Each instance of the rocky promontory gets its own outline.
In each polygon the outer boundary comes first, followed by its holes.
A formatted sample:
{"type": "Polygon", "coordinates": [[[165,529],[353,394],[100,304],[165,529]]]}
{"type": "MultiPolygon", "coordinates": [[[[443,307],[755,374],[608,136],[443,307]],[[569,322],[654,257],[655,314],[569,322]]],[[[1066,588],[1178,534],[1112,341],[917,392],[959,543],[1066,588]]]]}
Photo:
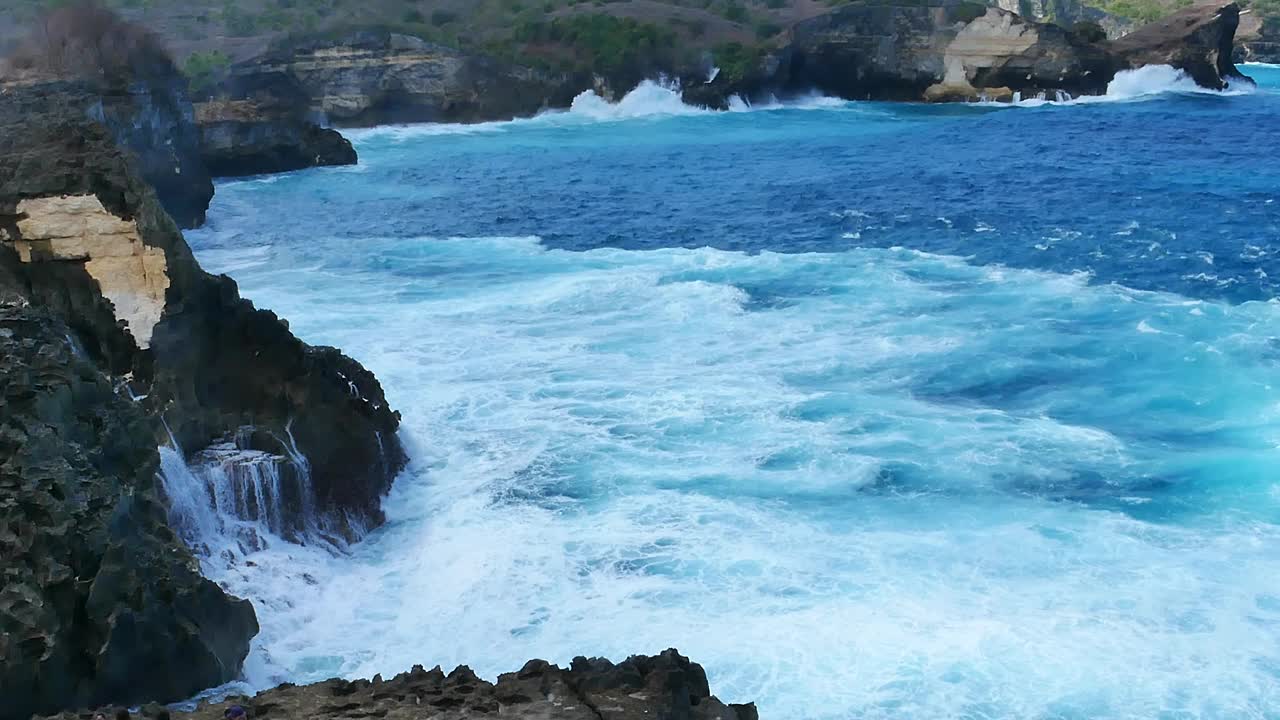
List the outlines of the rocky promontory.
{"type": "Polygon", "coordinates": [[[372,374],[334,348],[311,347],[292,335],[284,321],[240,298],[233,280],[201,271],[178,229],[138,171],[136,153],[118,143],[112,127],[85,114],[82,94],[51,92],[48,84],[8,88],[0,105],[0,283],[5,298],[0,378],[5,410],[0,460],[0,538],[5,556],[0,648],[1,718],[19,718],[76,705],[178,700],[236,677],[256,629],[252,608],[201,578],[190,550],[166,524],[165,511],[173,502],[155,482],[159,445],[174,443],[189,455],[225,442],[290,465],[307,481],[280,509],[292,528],[334,539],[350,539],[381,521],[380,499],[406,461],[397,437],[398,420],[372,374]]]}

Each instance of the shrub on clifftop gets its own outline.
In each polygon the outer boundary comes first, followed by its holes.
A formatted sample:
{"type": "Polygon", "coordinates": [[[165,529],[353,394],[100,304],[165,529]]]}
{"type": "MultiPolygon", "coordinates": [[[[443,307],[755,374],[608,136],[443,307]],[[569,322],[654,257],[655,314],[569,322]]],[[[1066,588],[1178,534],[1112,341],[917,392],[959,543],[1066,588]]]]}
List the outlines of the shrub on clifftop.
{"type": "Polygon", "coordinates": [[[93,3],[79,3],[54,9],[41,18],[26,39],[6,58],[0,69],[0,75],[83,79],[115,85],[156,76],[172,75],[175,65],[160,39],[149,30],[124,20],[110,10],[93,3]]]}

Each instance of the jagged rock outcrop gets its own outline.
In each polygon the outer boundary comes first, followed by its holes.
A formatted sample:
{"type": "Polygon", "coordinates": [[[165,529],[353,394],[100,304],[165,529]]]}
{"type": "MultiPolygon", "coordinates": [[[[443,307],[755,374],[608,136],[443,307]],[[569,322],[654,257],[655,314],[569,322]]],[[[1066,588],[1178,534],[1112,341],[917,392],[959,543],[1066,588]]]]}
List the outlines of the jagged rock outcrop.
{"type": "MultiPolygon", "coordinates": [[[[446,675],[438,666],[430,671],[418,666],[389,680],[332,680],[307,686],[284,685],[251,698],[231,698],[215,704],[204,704],[191,713],[174,713],[175,717],[193,720],[220,720],[230,705],[241,704],[252,718],[270,720],[342,720],[377,717],[387,720],[460,720],[478,717],[500,717],[521,720],[758,720],[758,714],[753,704],[727,705],[711,695],[704,669],[672,649],[657,656],[634,656],[618,664],[602,659],[577,658],[567,670],[540,660],[529,661],[521,670],[500,676],[496,684],[480,679],[465,665],[446,675]]],[[[143,717],[152,717],[158,708],[146,708],[143,717]]],[[[78,716],[65,713],[62,720],[72,720],[78,716]]]]}
{"type": "Polygon", "coordinates": [[[335,38],[315,37],[290,41],[259,57],[233,67],[214,99],[234,99],[248,95],[242,88],[253,87],[257,97],[302,98],[315,117],[323,117],[337,127],[358,127],[392,123],[423,122],[476,122],[532,115],[545,108],[567,107],[577,93],[591,86],[580,81],[429,43],[419,38],[382,31],[362,31],[335,38]]]}
{"type": "Polygon", "coordinates": [[[1236,69],[1232,58],[1240,13],[1239,6],[1233,3],[1194,6],[1142,27],[1108,45],[1110,51],[1122,68],[1135,68],[1147,65],[1168,65],[1182,70],[1200,86],[1211,89],[1224,89],[1234,82],[1252,82],[1236,69]]]}
{"type": "Polygon", "coordinates": [[[190,556],[164,525],[154,489],[156,446],[173,435],[188,452],[236,436],[256,451],[307,458],[314,497],[285,513],[314,513],[307,526],[345,538],[381,520],[380,499],[406,460],[396,435],[398,420],[372,374],[335,349],[310,347],[292,335],[284,321],[240,298],[234,281],[201,271],[173,221],[136,171],[134,154],[117,146],[110,128],[87,118],[82,95],[50,93],[48,86],[9,89],[0,105],[0,266],[9,295],[32,307],[37,321],[55,329],[57,345],[83,353],[75,363],[44,334],[28,364],[6,377],[4,423],[22,406],[32,418],[0,440],[0,512],[5,556],[5,591],[21,597],[0,605],[4,633],[0,688],[37,688],[21,705],[6,690],[0,718],[87,702],[177,700],[235,676],[255,629],[251,612],[200,581],[190,556]],[[90,382],[89,370],[106,377],[90,382]]]}
{"type": "Polygon", "coordinates": [[[210,173],[217,177],[234,177],[283,172],[321,166],[351,165],[357,163],[357,155],[351,143],[339,133],[299,118],[290,110],[277,111],[249,100],[224,100],[197,104],[196,119],[201,135],[201,156],[210,173]]]}
{"type": "Polygon", "coordinates": [[[15,257],[0,256],[0,558],[0,717],[16,720],[62,707],[187,697],[206,687],[235,679],[257,627],[252,607],[202,577],[194,558],[169,528],[154,482],[158,459],[149,419],[143,410],[80,349],[75,333],[53,312],[31,304],[15,257]]]}
{"type": "Polygon", "coordinates": [[[1235,2],[1193,6],[1112,42],[1050,23],[1037,23],[1002,9],[961,0],[936,0],[914,4],[897,0],[859,0],[798,24],[792,31],[790,43],[764,59],[756,69],[738,78],[728,78],[688,90],[685,100],[722,108],[730,96],[756,97],[816,90],[851,100],[951,100],[1004,99],[1066,93],[1072,96],[1103,93],[1118,71],[1154,64],[1169,65],[1184,71],[1204,88],[1220,89],[1235,81],[1248,81],[1232,64],[1230,50],[1240,11],[1235,2]]]}

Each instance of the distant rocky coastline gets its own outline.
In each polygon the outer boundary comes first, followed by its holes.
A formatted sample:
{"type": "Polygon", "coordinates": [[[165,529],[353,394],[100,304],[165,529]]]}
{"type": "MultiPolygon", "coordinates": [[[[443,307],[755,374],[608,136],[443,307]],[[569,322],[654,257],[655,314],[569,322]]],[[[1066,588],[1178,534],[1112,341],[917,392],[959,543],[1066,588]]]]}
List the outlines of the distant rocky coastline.
{"type": "MultiPolygon", "coordinates": [[[[1235,68],[1231,58],[1241,10],[1232,2],[1193,6],[1111,41],[1104,28],[1087,22],[1070,27],[1030,20],[1004,9],[962,0],[938,0],[926,3],[867,0],[844,5],[794,26],[779,49],[760,58],[757,64],[709,75],[716,58],[706,66],[664,68],[661,74],[680,83],[687,103],[723,110],[734,96],[750,101],[815,92],[851,100],[934,101],[1010,100],[1015,96],[1100,95],[1119,71],[1157,64],[1177,67],[1205,88],[1218,89],[1249,80],[1235,68]]],[[[625,69],[589,75],[551,73],[503,63],[385,31],[367,31],[336,38],[302,38],[232,67],[209,98],[226,103],[286,99],[336,127],[362,127],[390,123],[427,122],[477,122],[510,119],[568,107],[575,96],[590,89],[608,100],[620,98],[646,76],[625,69]]]]}

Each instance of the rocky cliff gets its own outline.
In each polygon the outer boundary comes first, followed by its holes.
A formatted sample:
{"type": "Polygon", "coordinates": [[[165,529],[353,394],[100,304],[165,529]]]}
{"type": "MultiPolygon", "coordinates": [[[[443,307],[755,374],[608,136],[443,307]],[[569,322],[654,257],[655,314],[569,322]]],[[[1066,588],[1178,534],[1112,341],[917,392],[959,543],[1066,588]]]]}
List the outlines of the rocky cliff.
{"type": "Polygon", "coordinates": [[[295,457],[308,473],[308,495],[281,509],[307,531],[349,538],[381,520],[380,499],[406,460],[396,436],[398,422],[374,376],[335,349],[310,347],[293,336],[282,321],[239,297],[234,281],[202,272],[169,215],[136,171],[135,155],[116,146],[111,128],[87,118],[80,93],[59,94],[42,87],[10,88],[0,106],[0,260],[12,326],[1,337],[19,344],[0,357],[4,369],[5,435],[1,441],[0,540],[5,545],[5,602],[0,605],[0,688],[31,688],[6,697],[0,718],[77,703],[179,699],[235,676],[255,629],[251,609],[200,580],[190,555],[165,524],[154,479],[158,444],[174,440],[191,453],[231,438],[263,454],[295,457]]]}
{"type": "Polygon", "coordinates": [[[1240,7],[1233,2],[1194,6],[1142,27],[1107,46],[1120,68],[1133,68],[1157,64],[1168,65],[1182,70],[1200,86],[1215,90],[1228,88],[1233,82],[1252,82],[1236,69],[1233,60],[1235,37],[1240,18],[1240,7]]]}
{"type": "Polygon", "coordinates": [[[234,177],[290,171],[321,166],[350,165],[357,163],[357,155],[351,143],[335,130],[324,128],[298,117],[294,108],[281,108],[247,99],[203,102],[197,105],[195,117],[201,136],[201,157],[209,172],[218,177],[234,177]]]}
{"type": "Polygon", "coordinates": [[[156,450],[148,417],[81,349],[74,333],[57,314],[32,304],[10,253],[0,259],[0,482],[0,556],[4,557],[0,598],[0,717],[17,719],[58,708],[157,698],[179,699],[236,676],[257,627],[252,608],[201,577],[195,560],[167,526],[163,504],[155,488],[156,450]],[[166,672],[139,672],[140,668],[162,668],[166,672]]]}
{"type": "Polygon", "coordinates": [[[1237,35],[1237,44],[1232,58],[1237,62],[1254,62],[1280,64],[1280,16],[1261,16],[1253,12],[1241,14],[1240,25],[1237,35]]]}
{"type": "Polygon", "coordinates": [[[201,226],[214,192],[211,177],[278,172],[323,165],[355,163],[355,151],[335,131],[323,130],[307,120],[305,104],[294,103],[292,96],[265,103],[247,101],[193,106],[188,82],[156,36],[99,6],[75,3],[51,11],[18,49],[0,61],[0,97],[31,87],[80,107],[83,113],[109,131],[114,142],[131,153],[134,168],[153,189],[161,205],[181,228],[201,226]]]}
{"type": "Polygon", "coordinates": [[[382,31],[361,31],[338,37],[315,37],[290,40],[264,55],[233,67],[215,98],[232,100],[248,96],[302,99],[315,117],[322,117],[339,127],[358,127],[392,123],[423,122],[474,122],[532,115],[544,108],[567,107],[577,93],[591,84],[440,46],[413,37],[382,31]]]}
{"type": "Polygon", "coordinates": [[[1034,22],[1009,11],[962,0],[932,0],[920,3],[897,0],[859,0],[796,25],[789,42],[746,73],[686,90],[686,101],[722,108],[731,96],[757,97],[816,90],[848,99],[958,101],[1066,94],[1074,96],[1103,93],[1118,71],[1149,65],[1169,65],[1182,70],[1202,86],[1219,90],[1236,81],[1248,82],[1233,66],[1230,52],[1240,12],[1235,2],[1193,6],[1114,41],[1048,23],[1034,22]]]}
{"type": "MultiPolygon", "coordinates": [[[[176,718],[194,720],[220,720],[231,705],[241,705],[251,718],[270,720],[351,720],[362,718],[456,720],[480,717],[500,717],[521,720],[757,720],[758,714],[753,704],[727,705],[711,694],[704,669],[672,649],[657,656],[635,656],[617,664],[604,659],[576,658],[567,670],[540,660],[528,661],[521,670],[500,676],[496,683],[486,682],[464,665],[447,674],[438,667],[428,671],[419,666],[388,680],[334,680],[307,686],[284,685],[251,698],[230,698],[214,704],[203,704],[192,713],[175,713],[176,718]]],[[[89,712],[78,716],[67,713],[60,720],[88,719],[89,712]]],[[[144,717],[154,717],[159,708],[144,708],[144,717]]]]}

